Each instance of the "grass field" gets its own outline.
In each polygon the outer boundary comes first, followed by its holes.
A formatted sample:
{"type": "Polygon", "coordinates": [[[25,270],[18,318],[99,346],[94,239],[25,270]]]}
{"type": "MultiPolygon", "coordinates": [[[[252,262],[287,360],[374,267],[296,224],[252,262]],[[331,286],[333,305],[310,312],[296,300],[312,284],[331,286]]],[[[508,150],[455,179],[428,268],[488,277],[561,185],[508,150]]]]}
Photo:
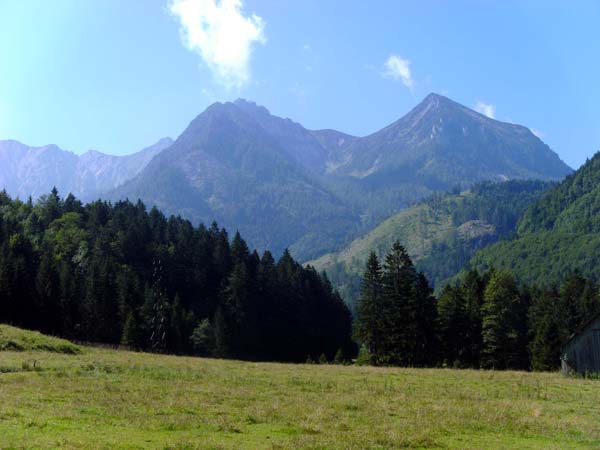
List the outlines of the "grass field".
{"type": "Polygon", "coordinates": [[[433,369],[405,369],[320,365],[299,365],[239,362],[147,354],[82,347],[82,352],[72,354],[33,350],[0,352],[0,448],[167,449],[391,449],[401,448],[514,449],[580,449],[600,448],[600,381],[564,378],[560,374],[433,369]]]}

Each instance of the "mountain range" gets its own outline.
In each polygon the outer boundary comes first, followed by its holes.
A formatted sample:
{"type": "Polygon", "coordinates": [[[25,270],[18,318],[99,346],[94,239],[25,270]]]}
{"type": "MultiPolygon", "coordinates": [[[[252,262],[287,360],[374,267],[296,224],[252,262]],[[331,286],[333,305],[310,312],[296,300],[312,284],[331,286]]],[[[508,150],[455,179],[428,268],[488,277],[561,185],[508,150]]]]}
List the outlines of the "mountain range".
{"type": "Polygon", "coordinates": [[[155,155],[172,144],[172,138],[163,138],[153,145],[133,154],[122,156],[109,155],[94,150],[78,155],[61,149],[55,145],[48,145],[40,147],[31,147],[13,140],[0,141],[0,187],[6,190],[10,195],[24,199],[30,196],[35,199],[56,187],[62,194],[71,193],[84,200],[92,200],[129,180],[139,173],[155,155]]]}
{"type": "Polygon", "coordinates": [[[333,130],[309,130],[294,121],[274,116],[265,108],[245,100],[213,104],[193,120],[175,142],[164,141],[164,147],[123,157],[66,154],[53,146],[20,151],[31,155],[14,165],[10,157],[0,156],[8,162],[0,180],[10,193],[37,195],[47,192],[55,183],[62,193],[72,191],[85,199],[99,195],[109,200],[141,198],[146,204],[157,206],[166,213],[180,214],[196,223],[216,221],[230,230],[239,229],[253,247],[279,253],[288,247],[297,259],[305,261],[337,249],[392,215],[436,191],[445,191],[455,186],[465,188],[479,181],[521,179],[560,180],[572,170],[545,144],[526,127],[493,120],[438,94],[431,94],[404,117],[379,131],[364,137],[357,137],[333,130]],[[28,162],[37,157],[40,163],[28,162]]]}

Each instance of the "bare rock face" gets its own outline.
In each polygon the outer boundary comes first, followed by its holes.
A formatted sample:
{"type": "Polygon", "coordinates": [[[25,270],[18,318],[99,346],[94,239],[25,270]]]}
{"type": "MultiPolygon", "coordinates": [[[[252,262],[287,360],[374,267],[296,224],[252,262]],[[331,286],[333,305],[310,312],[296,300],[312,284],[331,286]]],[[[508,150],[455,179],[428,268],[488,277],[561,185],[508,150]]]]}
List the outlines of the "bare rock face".
{"type": "Polygon", "coordinates": [[[53,145],[38,147],[31,147],[16,141],[0,141],[0,188],[5,189],[12,196],[25,199],[30,196],[34,199],[48,193],[55,186],[63,197],[70,193],[84,200],[90,200],[98,197],[137,175],[150,161],[157,154],[174,142],[169,138],[163,138],[155,144],[139,152],[124,156],[109,155],[93,150],[87,152],[80,156],[53,145]]]}
{"type": "Polygon", "coordinates": [[[397,181],[414,180],[434,185],[447,185],[484,180],[494,180],[501,181],[518,178],[543,179],[561,179],[572,171],[556,154],[527,128],[519,125],[497,121],[476,112],[445,97],[435,94],[431,94],[401,119],[373,134],[357,140],[349,148],[350,157],[336,168],[335,173],[362,178],[394,177],[397,181]]]}
{"type": "Polygon", "coordinates": [[[482,220],[472,220],[464,223],[459,226],[457,230],[461,238],[466,239],[472,239],[479,238],[487,236],[493,236],[497,233],[494,225],[488,223],[482,220]]]}

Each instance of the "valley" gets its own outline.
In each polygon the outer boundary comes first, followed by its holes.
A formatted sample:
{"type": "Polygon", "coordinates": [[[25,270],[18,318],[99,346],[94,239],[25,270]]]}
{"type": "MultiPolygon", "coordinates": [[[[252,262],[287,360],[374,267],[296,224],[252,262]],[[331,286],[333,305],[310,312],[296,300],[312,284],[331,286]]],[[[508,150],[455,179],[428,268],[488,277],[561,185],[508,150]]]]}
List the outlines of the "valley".
{"type": "Polygon", "coordinates": [[[0,0],[0,450],[193,450],[600,449],[600,174],[599,5],[594,2],[414,2],[213,0],[79,1],[0,0]]]}

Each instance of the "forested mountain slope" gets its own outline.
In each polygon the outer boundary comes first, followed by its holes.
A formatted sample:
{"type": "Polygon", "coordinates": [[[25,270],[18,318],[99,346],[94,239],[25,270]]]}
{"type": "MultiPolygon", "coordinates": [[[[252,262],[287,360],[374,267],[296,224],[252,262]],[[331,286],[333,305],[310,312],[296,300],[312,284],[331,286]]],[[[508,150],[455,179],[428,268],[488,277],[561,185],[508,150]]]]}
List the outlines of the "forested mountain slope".
{"type": "MultiPolygon", "coordinates": [[[[359,215],[328,188],[317,175],[289,150],[295,145],[313,149],[319,143],[307,130],[305,134],[295,125],[278,118],[268,121],[269,126],[264,128],[248,110],[257,106],[242,106],[238,103],[213,104],[193,121],[172,146],[161,153],[135,178],[111,194],[111,198],[140,198],[168,213],[180,214],[196,223],[209,223],[215,220],[231,229],[239,229],[248,239],[251,244],[261,250],[268,248],[280,254],[287,246],[304,257],[322,254],[324,249],[337,242],[360,225],[359,215]],[[282,132],[273,133],[277,124],[300,133],[300,137],[282,132]],[[284,139],[280,134],[284,134],[289,146],[285,146],[284,139]]],[[[260,110],[256,114],[263,118],[260,110]]]]}
{"type": "Polygon", "coordinates": [[[518,225],[518,233],[515,239],[493,245],[476,254],[470,262],[470,267],[482,270],[489,267],[508,268],[523,281],[548,285],[560,282],[571,272],[575,270],[586,276],[598,280],[600,276],[600,153],[596,153],[590,160],[558,186],[543,196],[526,211],[518,225]]]}
{"type": "Polygon", "coordinates": [[[437,288],[446,279],[456,274],[478,249],[497,241],[511,236],[522,213],[546,191],[555,184],[549,182],[516,180],[498,183],[488,182],[478,184],[468,191],[443,195],[439,194],[393,216],[364,236],[356,240],[339,252],[325,255],[310,263],[318,269],[326,271],[332,281],[340,290],[343,296],[351,305],[355,302],[360,286],[360,278],[370,251],[375,251],[380,258],[395,240],[399,240],[406,248],[419,270],[423,271],[437,288]]]}

